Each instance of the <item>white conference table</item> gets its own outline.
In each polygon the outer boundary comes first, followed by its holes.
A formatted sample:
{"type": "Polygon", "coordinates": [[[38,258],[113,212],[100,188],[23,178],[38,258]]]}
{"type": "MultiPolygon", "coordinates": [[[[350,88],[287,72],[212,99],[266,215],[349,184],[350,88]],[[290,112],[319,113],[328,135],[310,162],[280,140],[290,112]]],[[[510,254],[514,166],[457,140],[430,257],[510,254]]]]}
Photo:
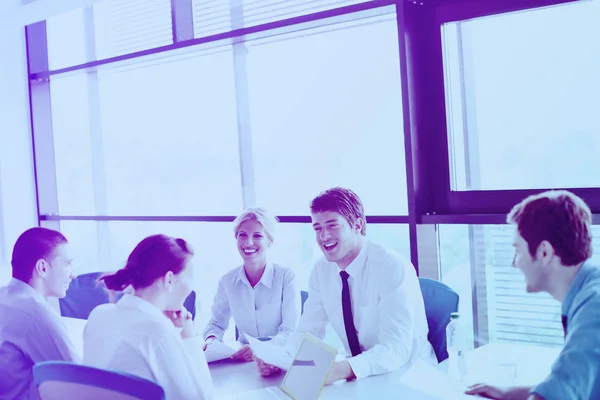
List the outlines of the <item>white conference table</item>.
{"type": "MultiPolygon", "coordinates": [[[[466,353],[467,374],[464,385],[480,382],[503,385],[534,385],[540,382],[548,375],[552,364],[560,352],[560,348],[555,348],[512,344],[492,343],[466,353]]],[[[384,399],[434,400],[440,398],[425,393],[403,384],[401,380],[407,368],[402,368],[393,372],[349,382],[343,381],[324,387],[319,398],[324,400],[344,398],[369,399],[373,398],[384,399]]],[[[284,377],[283,373],[267,378],[261,377],[254,362],[243,363],[226,360],[209,364],[215,390],[215,399],[231,400],[244,398],[243,394],[249,391],[271,386],[278,386],[284,377]]],[[[79,354],[83,355],[83,332],[86,320],[62,317],[74,345],[79,354]]],[[[443,373],[447,367],[445,361],[437,367],[443,373]]],[[[422,377],[426,381],[428,377],[422,377]]]]}
{"type": "MultiPolygon", "coordinates": [[[[319,398],[324,400],[348,398],[357,399],[386,399],[440,400],[403,384],[399,381],[406,370],[402,369],[388,374],[374,376],[355,381],[341,381],[323,388],[319,398]]],[[[213,380],[215,391],[214,399],[225,400],[244,399],[246,392],[270,386],[279,386],[284,377],[284,373],[265,378],[261,377],[254,362],[243,363],[231,362],[216,362],[209,365],[213,380]]]]}
{"type": "MultiPolygon", "coordinates": [[[[560,352],[559,348],[492,343],[466,353],[467,375],[463,386],[479,382],[503,385],[534,385],[540,382],[548,375],[552,364],[560,352]],[[510,378],[502,376],[502,372],[510,368],[515,376],[510,378]]],[[[393,372],[349,382],[343,381],[324,387],[319,398],[324,400],[345,398],[368,399],[396,399],[431,400],[440,398],[403,384],[401,380],[407,368],[402,368],[393,372]]],[[[209,364],[213,379],[216,399],[242,399],[244,392],[270,386],[278,386],[284,377],[283,373],[273,377],[263,378],[258,372],[255,363],[239,363],[226,361],[209,364]]],[[[437,367],[444,373],[448,365],[444,362],[437,367]]],[[[473,398],[471,395],[459,398],[473,398]]],[[[422,381],[428,381],[426,375],[422,381]]]]}

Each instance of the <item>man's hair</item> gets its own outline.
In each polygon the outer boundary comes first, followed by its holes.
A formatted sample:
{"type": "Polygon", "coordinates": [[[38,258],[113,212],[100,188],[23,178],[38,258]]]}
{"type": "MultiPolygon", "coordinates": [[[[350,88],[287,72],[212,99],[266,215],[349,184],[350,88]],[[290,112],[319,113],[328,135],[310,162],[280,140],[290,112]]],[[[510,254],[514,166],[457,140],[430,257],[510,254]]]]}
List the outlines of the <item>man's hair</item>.
{"type": "Polygon", "coordinates": [[[310,206],[311,213],[326,212],[336,212],[342,215],[348,222],[353,227],[357,219],[361,218],[365,222],[362,227],[361,234],[366,236],[366,220],[362,202],[355,192],[349,189],[337,187],[326,190],[320,193],[311,201],[310,206]]]}
{"type": "Polygon", "coordinates": [[[592,257],[592,235],[591,231],[592,217],[590,209],[581,198],[569,192],[561,190],[559,191],[548,191],[528,197],[514,207],[507,216],[507,223],[516,224],[519,233],[527,243],[531,256],[535,258],[537,249],[541,242],[547,240],[553,247],[562,264],[566,266],[574,266],[592,257]]]}
{"type": "Polygon", "coordinates": [[[12,266],[12,277],[27,283],[32,279],[35,266],[38,260],[43,259],[50,262],[57,245],[69,243],[63,234],[57,231],[40,227],[34,227],[21,234],[14,245],[11,262],[12,266]]]}

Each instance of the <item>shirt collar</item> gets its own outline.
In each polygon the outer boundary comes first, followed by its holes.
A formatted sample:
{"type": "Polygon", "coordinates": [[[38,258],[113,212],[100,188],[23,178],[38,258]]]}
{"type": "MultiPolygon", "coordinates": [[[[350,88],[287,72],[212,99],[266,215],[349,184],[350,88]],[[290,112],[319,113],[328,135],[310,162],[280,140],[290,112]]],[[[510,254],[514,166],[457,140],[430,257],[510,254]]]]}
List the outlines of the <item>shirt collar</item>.
{"type": "MultiPolygon", "coordinates": [[[[348,275],[352,277],[356,277],[365,263],[367,258],[367,253],[368,241],[365,240],[359,253],[353,261],[347,266],[345,270],[348,274],[348,275]]],[[[338,267],[338,273],[342,271],[342,269],[338,267]]]]}
{"type": "Polygon", "coordinates": [[[164,321],[168,325],[172,325],[169,320],[157,307],[145,300],[137,296],[130,294],[124,294],[121,298],[117,303],[117,307],[121,307],[133,309],[141,311],[159,320],[164,321]]]}
{"type": "MultiPolygon", "coordinates": [[[[272,288],[274,271],[274,267],[272,263],[267,262],[265,269],[257,285],[261,283],[268,288],[272,288]]],[[[239,269],[237,276],[236,283],[241,281],[251,287],[251,285],[246,275],[244,266],[242,265],[239,269]]]]}
{"type": "Polygon", "coordinates": [[[50,306],[46,298],[38,291],[28,284],[20,280],[12,277],[7,286],[8,287],[13,290],[24,295],[28,296],[32,298],[37,302],[42,304],[46,306],[50,306]]]}
{"type": "Polygon", "coordinates": [[[569,310],[574,299],[577,294],[585,283],[587,277],[596,267],[592,264],[586,261],[580,268],[577,272],[570,285],[562,305],[562,311],[563,315],[568,315],[569,310]]]}

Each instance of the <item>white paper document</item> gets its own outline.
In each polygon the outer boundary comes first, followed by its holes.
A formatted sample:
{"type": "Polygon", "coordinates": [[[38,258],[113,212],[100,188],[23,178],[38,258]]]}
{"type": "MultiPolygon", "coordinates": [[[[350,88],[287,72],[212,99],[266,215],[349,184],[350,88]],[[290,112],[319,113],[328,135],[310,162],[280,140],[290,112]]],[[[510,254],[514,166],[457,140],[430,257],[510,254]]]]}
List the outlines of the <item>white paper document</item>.
{"type": "Polygon", "coordinates": [[[207,362],[211,362],[226,359],[231,357],[236,351],[236,350],[226,345],[221,341],[217,340],[213,340],[207,347],[205,351],[205,355],[207,362]]]}
{"type": "Polygon", "coordinates": [[[283,347],[274,344],[268,341],[263,342],[246,334],[246,337],[254,355],[264,361],[265,363],[276,366],[286,371],[291,366],[293,359],[291,355],[287,353],[283,347]]]}
{"type": "Polygon", "coordinates": [[[400,382],[405,385],[436,399],[461,400],[473,399],[475,396],[466,395],[464,391],[467,387],[459,382],[453,380],[446,374],[442,372],[435,367],[422,360],[417,360],[401,377],[400,382]]]}

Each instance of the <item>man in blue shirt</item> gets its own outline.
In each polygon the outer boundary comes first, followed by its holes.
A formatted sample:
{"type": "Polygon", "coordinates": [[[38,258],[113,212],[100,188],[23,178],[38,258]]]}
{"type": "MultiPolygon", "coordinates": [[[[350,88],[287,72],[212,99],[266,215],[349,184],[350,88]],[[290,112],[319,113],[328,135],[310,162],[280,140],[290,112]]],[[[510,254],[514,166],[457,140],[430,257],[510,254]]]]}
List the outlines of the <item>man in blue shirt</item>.
{"type": "Polygon", "coordinates": [[[520,269],[525,277],[528,292],[547,292],[562,304],[562,321],[565,334],[565,345],[558,358],[553,365],[551,373],[543,382],[534,387],[517,387],[503,388],[482,384],[472,385],[467,392],[494,399],[513,400],[567,400],[600,399],[600,269],[587,261],[592,255],[591,211],[579,197],[565,191],[550,191],[529,197],[514,207],[507,217],[508,222],[516,225],[514,241],[515,253],[512,266],[520,269]]]}
{"type": "Polygon", "coordinates": [[[33,382],[32,369],[36,363],[53,360],[72,361],[79,361],[79,357],[69,339],[67,329],[57,312],[48,304],[47,299],[51,297],[59,298],[64,297],[69,284],[73,277],[71,262],[67,240],[60,232],[38,227],[27,230],[17,240],[12,253],[12,278],[7,287],[0,288],[0,400],[34,400],[39,398],[37,390],[33,382]]]}

